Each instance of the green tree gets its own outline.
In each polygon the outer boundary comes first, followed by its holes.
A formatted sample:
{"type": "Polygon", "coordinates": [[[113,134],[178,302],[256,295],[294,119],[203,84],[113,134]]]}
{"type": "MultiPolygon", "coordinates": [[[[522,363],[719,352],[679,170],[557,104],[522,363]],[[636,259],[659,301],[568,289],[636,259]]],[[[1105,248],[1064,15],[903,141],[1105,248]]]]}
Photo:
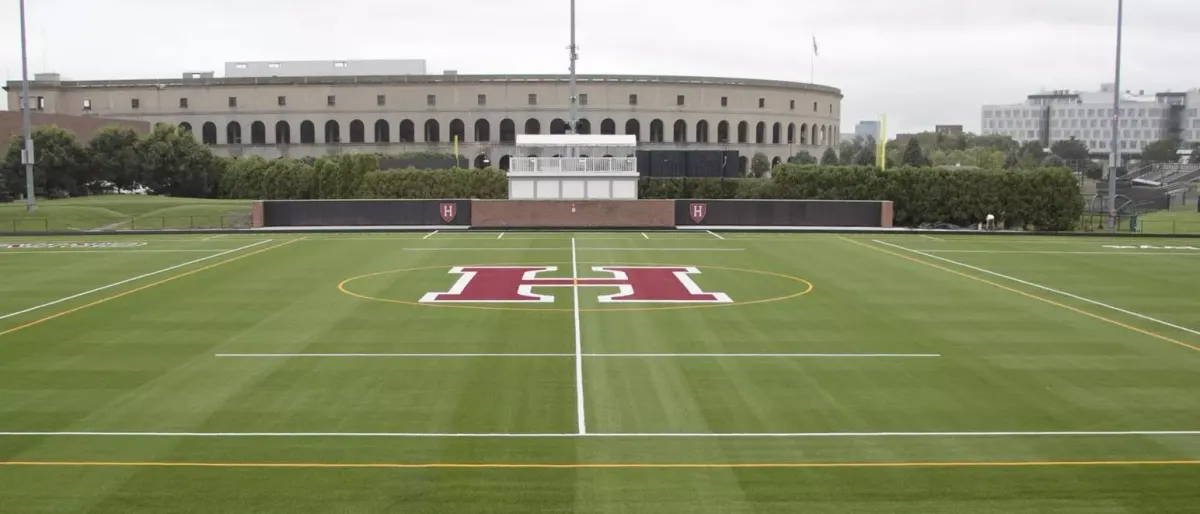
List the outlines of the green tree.
{"type": "Polygon", "coordinates": [[[1065,161],[1070,161],[1085,160],[1090,158],[1090,152],[1084,142],[1072,138],[1055,142],[1051,147],[1051,152],[1065,161]]]}
{"type": "Polygon", "coordinates": [[[1039,141],[1031,141],[1021,145],[1018,154],[1018,166],[1022,168],[1032,168],[1040,166],[1045,156],[1045,149],[1039,141]]]}
{"type": "MultiPolygon", "coordinates": [[[[89,168],[86,164],[86,154],[72,133],[55,126],[35,127],[32,134],[35,149],[34,186],[36,195],[75,195],[84,192],[90,180],[89,168]]],[[[21,162],[21,153],[24,143],[22,136],[14,136],[11,141],[2,167],[8,176],[7,184],[17,196],[25,193],[25,167],[21,162]]]]}
{"type": "Polygon", "coordinates": [[[142,184],[157,194],[188,197],[214,197],[217,192],[217,182],[225,163],[207,148],[196,141],[193,135],[169,124],[157,124],[149,136],[139,142],[137,149],[142,161],[142,184]]]}
{"type": "Polygon", "coordinates": [[[839,164],[839,160],[836,151],[832,148],[827,148],[823,154],[820,161],[821,165],[831,166],[835,166],[839,164]]]}
{"type": "Polygon", "coordinates": [[[794,164],[817,164],[818,162],[816,158],[806,151],[801,151],[787,159],[787,163],[794,164]]]}
{"type": "Polygon", "coordinates": [[[142,163],[138,150],[139,136],[136,131],[125,127],[113,126],[104,128],[92,137],[86,147],[89,165],[98,180],[108,180],[121,189],[130,189],[138,184],[142,171],[142,163]]]}
{"type": "Polygon", "coordinates": [[[1148,144],[1142,151],[1142,160],[1153,163],[1177,162],[1179,145],[1177,141],[1173,139],[1162,139],[1148,144]]]}
{"type": "Polygon", "coordinates": [[[876,161],[877,157],[876,151],[873,145],[865,145],[859,152],[853,156],[853,164],[865,166],[878,166],[876,161]]]}
{"type": "Polygon", "coordinates": [[[1015,150],[1021,146],[1012,137],[1005,135],[985,135],[979,136],[971,134],[966,137],[966,148],[986,148],[998,150],[1004,152],[1015,150]]]}
{"type": "Polygon", "coordinates": [[[929,160],[925,157],[917,138],[911,138],[904,149],[901,161],[901,166],[924,167],[929,165],[929,160]]]}
{"type": "Polygon", "coordinates": [[[750,174],[754,177],[763,177],[771,168],[771,164],[769,158],[763,153],[759,152],[754,154],[750,166],[750,174]]]}
{"type": "Polygon", "coordinates": [[[1051,154],[1043,159],[1042,165],[1048,167],[1065,167],[1066,165],[1065,160],[1061,157],[1056,154],[1051,154]]]}
{"type": "Polygon", "coordinates": [[[840,164],[847,165],[852,164],[855,158],[862,150],[865,146],[875,147],[875,138],[869,138],[857,137],[850,141],[843,142],[839,145],[838,152],[840,164]]]}

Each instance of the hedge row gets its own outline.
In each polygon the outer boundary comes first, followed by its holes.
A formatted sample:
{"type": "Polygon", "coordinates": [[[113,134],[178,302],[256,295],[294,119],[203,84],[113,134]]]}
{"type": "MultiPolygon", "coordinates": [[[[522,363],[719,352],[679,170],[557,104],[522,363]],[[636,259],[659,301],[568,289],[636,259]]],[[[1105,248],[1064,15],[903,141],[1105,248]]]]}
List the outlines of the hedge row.
{"type": "MultiPolygon", "coordinates": [[[[812,199],[893,200],[896,225],[909,226],[941,222],[965,225],[978,223],[990,212],[1011,228],[1021,227],[1042,230],[1071,230],[1084,209],[1078,182],[1072,171],[1062,168],[992,170],[925,168],[898,168],[885,171],[866,166],[780,165],[769,179],[746,178],[726,179],[643,178],[638,185],[640,199],[812,199]]],[[[237,159],[226,168],[220,182],[222,197],[256,199],[406,198],[413,199],[462,198],[507,199],[507,178],[503,172],[494,170],[378,170],[378,156],[346,154],[320,158],[306,162],[283,159],[270,161],[256,157],[237,159]]]]}
{"type": "Polygon", "coordinates": [[[765,199],[893,200],[895,223],[901,227],[942,222],[968,226],[982,221],[988,213],[994,214],[1010,228],[1029,228],[1043,230],[1071,230],[1082,213],[1081,192],[1075,175],[1066,168],[1045,168],[1026,170],[999,170],[920,168],[899,168],[884,171],[868,166],[781,165],[774,170],[770,179],[751,179],[643,178],[639,185],[639,198],[765,199]]]}
{"type": "Polygon", "coordinates": [[[504,173],[494,170],[424,170],[410,169],[381,171],[378,167],[380,156],[365,154],[344,154],[305,161],[285,159],[269,160],[258,157],[239,158],[231,162],[224,171],[220,181],[220,195],[225,198],[242,199],[335,199],[358,198],[416,199],[465,198],[507,199],[507,180],[504,173]]]}

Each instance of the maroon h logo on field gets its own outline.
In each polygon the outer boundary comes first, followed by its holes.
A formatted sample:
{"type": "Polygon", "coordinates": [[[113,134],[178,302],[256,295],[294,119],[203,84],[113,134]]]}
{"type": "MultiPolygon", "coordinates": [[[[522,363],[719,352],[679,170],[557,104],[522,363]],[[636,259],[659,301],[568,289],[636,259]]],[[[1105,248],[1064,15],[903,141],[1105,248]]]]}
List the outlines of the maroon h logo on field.
{"type": "Polygon", "coordinates": [[[694,203],[689,206],[690,215],[695,223],[700,223],[704,218],[706,214],[707,210],[706,204],[694,203]]]}
{"type": "Polygon", "coordinates": [[[441,203],[439,209],[440,207],[440,215],[444,222],[449,223],[453,221],[456,215],[456,204],[452,203],[441,203]]]}
{"type": "Polygon", "coordinates": [[[598,296],[601,303],[732,303],[731,298],[726,293],[705,291],[691,279],[690,275],[700,274],[699,268],[684,266],[594,266],[593,271],[607,273],[607,277],[582,277],[575,279],[568,277],[541,277],[541,273],[558,271],[556,266],[465,266],[451,268],[449,273],[461,275],[449,291],[427,293],[419,300],[423,303],[554,303],[554,296],[535,293],[533,288],[556,287],[605,287],[618,289],[616,293],[598,296]]]}

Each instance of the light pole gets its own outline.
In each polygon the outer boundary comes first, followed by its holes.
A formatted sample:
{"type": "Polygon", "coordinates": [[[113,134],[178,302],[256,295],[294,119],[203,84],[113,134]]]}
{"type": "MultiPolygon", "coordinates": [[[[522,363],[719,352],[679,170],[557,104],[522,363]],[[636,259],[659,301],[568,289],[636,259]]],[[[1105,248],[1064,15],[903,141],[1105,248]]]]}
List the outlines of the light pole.
{"type": "Polygon", "coordinates": [[[568,133],[573,134],[577,133],[578,114],[576,72],[576,62],[578,59],[576,40],[576,15],[575,0],[570,0],[570,31],[569,60],[570,64],[569,69],[569,101],[568,124],[568,133]]]}
{"type": "Polygon", "coordinates": [[[1108,179],[1108,203],[1110,211],[1109,220],[1109,229],[1115,231],[1119,220],[1116,203],[1116,175],[1120,162],[1119,142],[1121,85],[1122,34],[1123,26],[1123,0],[1118,0],[1117,37],[1113,106],[1112,125],[1112,136],[1110,144],[1110,169],[1108,179]]]}
{"type": "Polygon", "coordinates": [[[23,133],[25,150],[22,155],[22,160],[25,166],[26,192],[26,212],[33,212],[36,207],[34,195],[33,170],[34,162],[34,147],[31,134],[31,124],[27,56],[25,9],[25,0],[19,0],[22,71],[22,97],[21,95],[23,133]]]}

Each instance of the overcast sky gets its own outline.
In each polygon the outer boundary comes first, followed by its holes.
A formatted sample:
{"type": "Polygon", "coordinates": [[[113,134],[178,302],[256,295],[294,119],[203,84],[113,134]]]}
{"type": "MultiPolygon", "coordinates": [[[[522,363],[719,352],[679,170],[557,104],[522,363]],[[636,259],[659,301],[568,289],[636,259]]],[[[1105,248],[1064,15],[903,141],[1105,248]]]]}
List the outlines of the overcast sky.
{"type": "MultiPolygon", "coordinates": [[[[815,62],[815,82],[840,88],[844,94],[842,126],[850,132],[855,122],[888,114],[890,133],[928,130],[935,124],[963,124],[977,132],[982,103],[1014,103],[1041,89],[1093,89],[1112,80],[1117,0],[578,0],[579,72],[704,75],[809,81],[813,34],[819,42],[820,55],[815,62]]],[[[427,59],[431,73],[453,68],[462,73],[566,73],[568,0],[192,0],[27,0],[30,73],[53,71],[75,80],[122,78],[179,77],[184,71],[221,70],[226,61],[413,58],[427,59]]],[[[1125,14],[1124,89],[1182,90],[1200,87],[1200,0],[1128,0],[1125,14]]],[[[0,0],[0,69],[10,81],[20,79],[18,0],[0,0]]]]}

